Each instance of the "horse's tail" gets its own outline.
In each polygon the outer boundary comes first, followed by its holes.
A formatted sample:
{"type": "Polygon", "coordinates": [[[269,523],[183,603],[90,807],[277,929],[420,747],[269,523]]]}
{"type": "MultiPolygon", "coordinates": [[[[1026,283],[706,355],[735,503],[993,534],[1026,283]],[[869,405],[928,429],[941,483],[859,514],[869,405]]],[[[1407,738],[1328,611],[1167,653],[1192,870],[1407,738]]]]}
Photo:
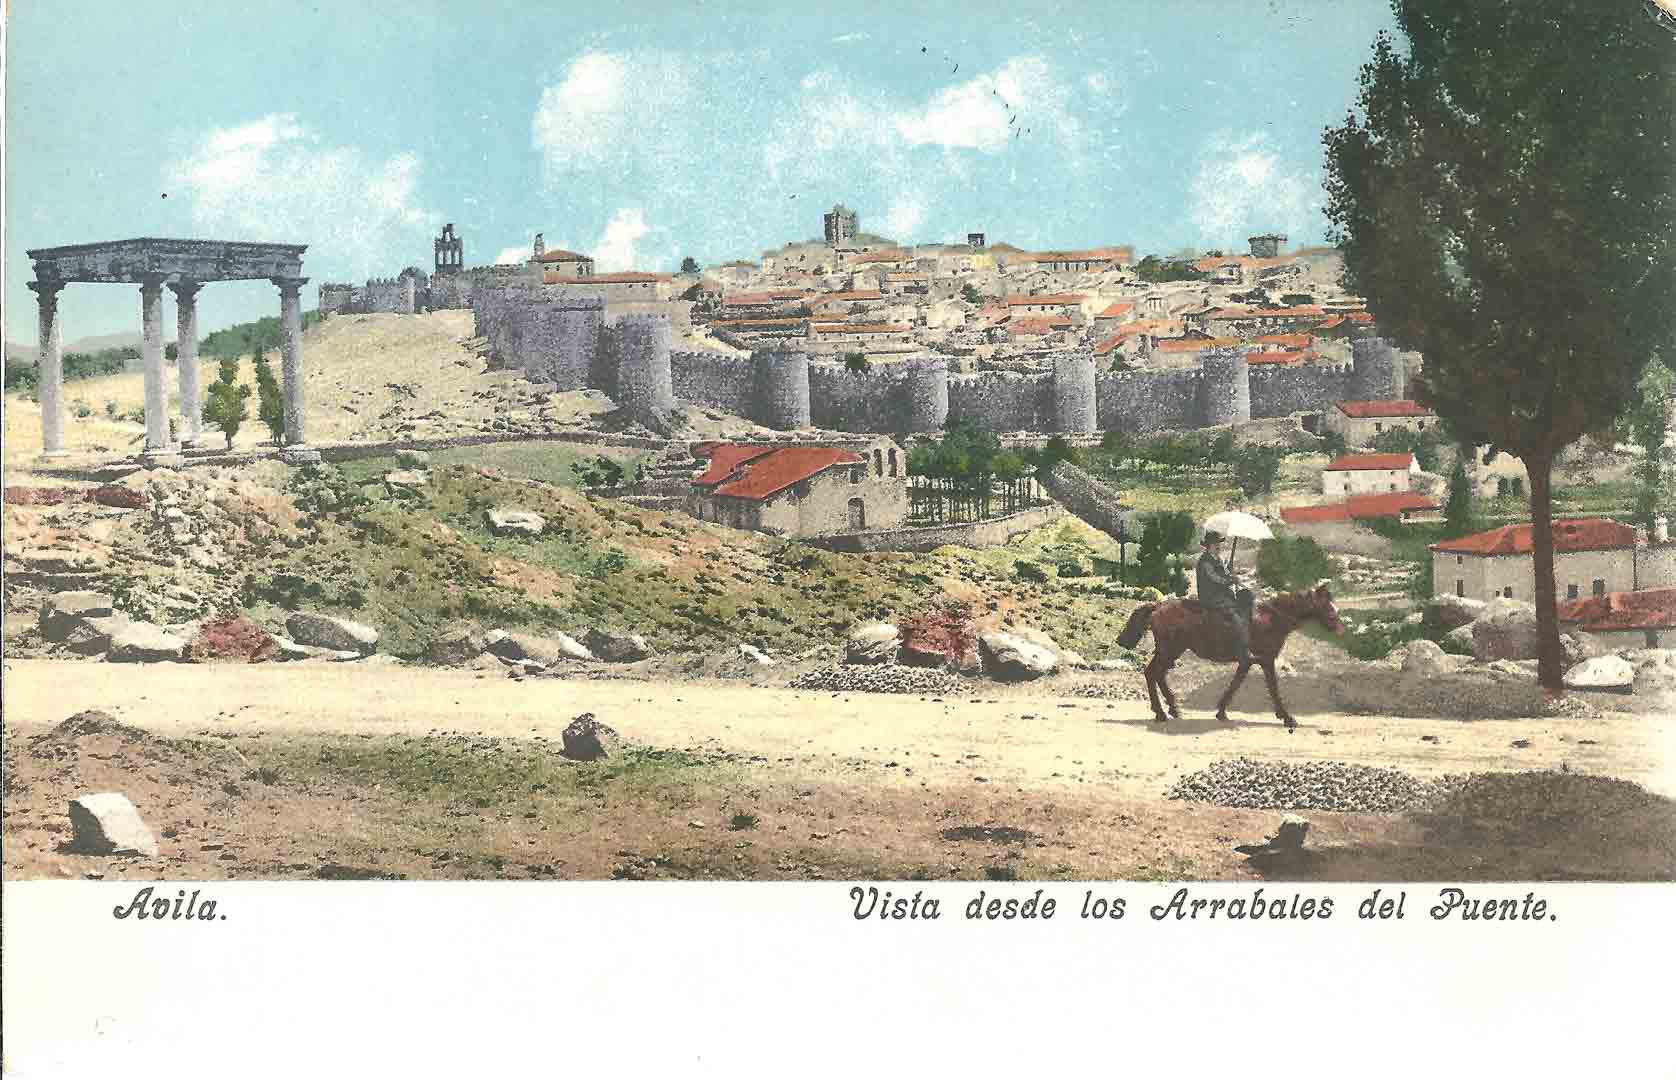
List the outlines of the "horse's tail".
{"type": "Polygon", "coordinates": [[[1138,644],[1149,628],[1155,605],[1150,603],[1141,606],[1132,613],[1126,625],[1117,638],[1117,642],[1122,648],[1133,649],[1138,644]]]}

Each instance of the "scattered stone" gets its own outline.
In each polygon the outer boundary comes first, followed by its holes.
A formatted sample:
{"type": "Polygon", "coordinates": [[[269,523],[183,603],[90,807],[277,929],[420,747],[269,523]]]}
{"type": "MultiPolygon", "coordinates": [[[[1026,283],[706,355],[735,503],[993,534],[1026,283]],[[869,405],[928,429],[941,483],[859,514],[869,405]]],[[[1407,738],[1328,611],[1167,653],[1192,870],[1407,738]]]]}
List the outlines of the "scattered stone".
{"type": "Polygon", "coordinates": [[[1474,656],[1480,661],[1535,659],[1538,654],[1537,622],[1534,605],[1499,597],[1489,603],[1480,617],[1472,623],[1474,656]]]}
{"type": "Polygon", "coordinates": [[[416,470],[398,470],[387,473],[383,478],[386,488],[393,494],[415,494],[428,483],[428,472],[416,470]]]}
{"type": "Polygon", "coordinates": [[[583,636],[583,644],[593,657],[612,663],[628,663],[646,659],[654,653],[643,635],[619,633],[591,627],[583,636]]]}
{"type": "Polygon", "coordinates": [[[378,630],[367,625],[336,617],[313,612],[296,612],[287,617],[286,628],[289,636],[298,644],[337,651],[354,651],[365,655],[374,652],[379,636],[378,630]]]}
{"type": "Polygon", "coordinates": [[[184,651],[184,659],[191,662],[206,662],[222,660],[232,660],[249,663],[269,661],[277,658],[279,650],[273,637],[246,615],[240,614],[215,617],[203,623],[184,651]]]}
{"type": "Polygon", "coordinates": [[[1676,650],[1656,648],[1630,651],[1622,655],[1634,664],[1636,672],[1632,692],[1641,696],[1676,696],[1676,650]]]}
{"type": "Polygon", "coordinates": [[[1596,636],[1583,631],[1575,631],[1561,635],[1565,666],[1569,669],[1592,659],[1605,656],[1611,653],[1611,649],[1596,636]]]}
{"type": "Polygon", "coordinates": [[[550,637],[494,629],[484,637],[486,650],[506,660],[530,660],[547,667],[562,660],[593,661],[597,658],[583,645],[567,635],[558,633],[550,637]]]}
{"type": "Polygon", "coordinates": [[[737,649],[740,655],[762,666],[775,666],[778,662],[762,650],[748,643],[741,643],[737,649]]]}
{"type": "Polygon", "coordinates": [[[514,536],[539,537],[546,528],[546,519],[539,514],[530,511],[493,509],[485,511],[485,518],[492,534],[499,536],[514,536]]]}
{"type": "Polygon", "coordinates": [[[802,673],[787,684],[793,689],[867,693],[935,694],[952,693],[960,688],[961,681],[957,675],[941,670],[894,664],[845,664],[833,668],[802,673]]]}
{"type": "Polygon", "coordinates": [[[108,662],[144,663],[177,661],[181,660],[187,645],[186,640],[150,623],[128,621],[112,629],[106,656],[108,662]]]}
{"type": "Polygon", "coordinates": [[[1091,666],[1094,670],[1106,672],[1129,672],[1138,670],[1138,666],[1130,661],[1118,658],[1093,661],[1091,666]]]}
{"type": "Polygon", "coordinates": [[[1627,692],[1634,686],[1637,672],[1635,666],[1629,661],[1616,655],[1606,655],[1589,659],[1570,668],[1564,675],[1564,684],[1567,688],[1581,690],[1609,690],[1627,692]]]}
{"type": "Polygon", "coordinates": [[[40,626],[43,638],[50,642],[65,642],[74,629],[81,625],[84,619],[111,617],[114,612],[112,596],[90,591],[56,593],[46,598],[40,612],[40,626]]]}
{"type": "Polygon", "coordinates": [[[978,649],[984,672],[994,678],[1008,681],[1033,679],[1053,673],[1058,667],[1058,658],[1050,649],[1013,634],[993,630],[979,636],[978,649]]]}
{"type": "Polygon", "coordinates": [[[882,621],[863,625],[852,631],[846,642],[845,662],[849,664],[882,664],[894,661],[902,642],[901,632],[897,626],[882,621]]]}
{"type": "Polygon", "coordinates": [[[1329,761],[1289,763],[1238,758],[1218,762],[1182,778],[1168,793],[1168,798],[1203,801],[1236,808],[1357,812],[1397,812],[1424,807],[1435,794],[1434,785],[1397,770],[1329,761]]]}
{"type": "Polygon", "coordinates": [[[1469,625],[1485,613],[1486,603],[1476,599],[1445,594],[1436,596],[1427,601],[1422,612],[1422,625],[1432,632],[1445,632],[1469,625]]]}
{"type": "Polygon", "coordinates": [[[1474,635],[1472,626],[1469,624],[1450,631],[1444,635],[1444,642],[1448,644],[1455,653],[1461,655],[1474,655],[1474,635]]]}
{"type": "Polygon", "coordinates": [[[131,854],[154,856],[159,853],[156,840],[130,800],[121,793],[101,793],[82,796],[69,802],[69,812],[73,833],[70,848],[77,852],[102,855],[131,854]]]}
{"type": "Polygon", "coordinates": [[[428,662],[444,666],[462,666],[484,653],[487,645],[485,635],[475,630],[467,628],[448,632],[432,640],[428,646],[425,655],[428,662]]]}
{"type": "Polygon", "coordinates": [[[1454,666],[1449,657],[1437,643],[1423,639],[1416,639],[1408,643],[1402,663],[1402,673],[1407,678],[1428,679],[1447,674],[1452,671],[1454,666]]]}
{"type": "Polygon", "coordinates": [[[592,761],[609,756],[609,750],[618,746],[618,734],[614,729],[596,720],[593,714],[585,713],[578,716],[563,730],[561,755],[571,760],[592,761]]]}

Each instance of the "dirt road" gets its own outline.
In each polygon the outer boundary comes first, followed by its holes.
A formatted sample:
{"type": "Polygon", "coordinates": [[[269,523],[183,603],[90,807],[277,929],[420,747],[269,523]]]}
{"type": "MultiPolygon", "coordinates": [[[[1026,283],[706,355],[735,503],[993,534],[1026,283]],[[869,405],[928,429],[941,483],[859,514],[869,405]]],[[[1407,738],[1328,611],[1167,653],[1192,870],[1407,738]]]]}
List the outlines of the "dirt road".
{"type": "Polygon", "coordinates": [[[1160,799],[1177,777],[1219,759],[1241,755],[1276,760],[1339,760],[1401,769],[1417,775],[1561,767],[1634,781],[1653,791],[1676,796],[1676,717],[1608,714],[1579,718],[1464,721],[1328,715],[1300,716],[1300,728],[1290,735],[1268,714],[1235,713],[1236,724],[1222,727],[1203,715],[1163,728],[1150,722],[1144,702],[1037,696],[1029,688],[977,683],[943,700],[902,695],[836,694],[739,685],[542,678],[515,680],[491,674],[381,664],[233,665],[153,664],[143,668],[100,663],[20,659],[5,665],[4,702],[8,725],[27,731],[50,726],[83,709],[99,709],[154,733],[425,734],[432,731],[554,739],[575,715],[590,711],[635,743],[672,748],[707,747],[810,766],[902,764],[901,785],[931,787],[981,782],[1033,790],[1097,783],[1115,796],[1160,799]]]}

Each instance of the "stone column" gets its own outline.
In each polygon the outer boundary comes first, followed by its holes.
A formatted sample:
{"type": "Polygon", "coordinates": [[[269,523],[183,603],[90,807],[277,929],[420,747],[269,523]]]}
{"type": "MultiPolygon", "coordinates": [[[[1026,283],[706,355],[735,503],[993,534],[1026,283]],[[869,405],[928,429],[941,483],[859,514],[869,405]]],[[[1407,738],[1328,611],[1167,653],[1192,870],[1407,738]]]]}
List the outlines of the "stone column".
{"type": "Polygon", "coordinates": [[[28,282],[28,287],[37,293],[39,313],[39,348],[37,392],[42,414],[43,458],[51,458],[64,456],[64,409],[62,395],[62,370],[61,329],[58,314],[58,297],[64,283],[52,281],[28,282]]]}
{"type": "Polygon", "coordinates": [[[318,460],[318,455],[305,447],[305,403],[303,371],[300,290],[308,278],[271,278],[279,289],[281,298],[282,372],[286,452],[281,456],[293,461],[318,460]]]}
{"type": "Polygon", "coordinates": [[[177,356],[181,410],[180,442],[183,447],[196,446],[201,440],[202,407],[196,334],[196,297],[202,283],[183,281],[169,286],[176,298],[177,314],[177,356]]]}
{"type": "Polygon", "coordinates": [[[149,275],[141,284],[142,316],[142,360],[144,369],[145,451],[147,455],[167,454],[170,449],[167,394],[164,378],[164,360],[162,324],[162,277],[149,275]]]}

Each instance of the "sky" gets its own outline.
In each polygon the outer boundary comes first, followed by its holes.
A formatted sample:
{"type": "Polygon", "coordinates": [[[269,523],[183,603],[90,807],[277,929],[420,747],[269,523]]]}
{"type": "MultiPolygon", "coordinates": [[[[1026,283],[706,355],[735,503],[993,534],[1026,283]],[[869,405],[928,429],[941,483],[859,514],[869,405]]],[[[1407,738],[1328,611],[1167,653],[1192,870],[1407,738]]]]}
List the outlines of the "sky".
{"type": "MultiPolygon", "coordinates": [[[[861,228],[905,242],[963,241],[968,231],[1036,250],[1131,244],[1141,253],[1244,248],[1247,235],[1278,230],[1300,245],[1324,239],[1321,130],[1345,116],[1376,33],[1391,24],[1386,0],[1108,2],[808,5],[642,1],[629,4],[406,0],[402,3],[10,0],[6,84],[5,339],[33,343],[37,332],[27,248],[151,236],[306,243],[307,308],[318,284],[432,268],[432,239],[447,221],[464,237],[467,266],[526,258],[531,238],[594,255],[600,269],[674,270],[688,254],[707,265],[821,235],[821,214],[839,200],[859,212],[861,228]]],[[[64,340],[139,329],[138,286],[72,285],[61,296],[64,340]]],[[[258,282],[216,284],[199,295],[200,332],[278,311],[277,290],[258,282]]]]}

